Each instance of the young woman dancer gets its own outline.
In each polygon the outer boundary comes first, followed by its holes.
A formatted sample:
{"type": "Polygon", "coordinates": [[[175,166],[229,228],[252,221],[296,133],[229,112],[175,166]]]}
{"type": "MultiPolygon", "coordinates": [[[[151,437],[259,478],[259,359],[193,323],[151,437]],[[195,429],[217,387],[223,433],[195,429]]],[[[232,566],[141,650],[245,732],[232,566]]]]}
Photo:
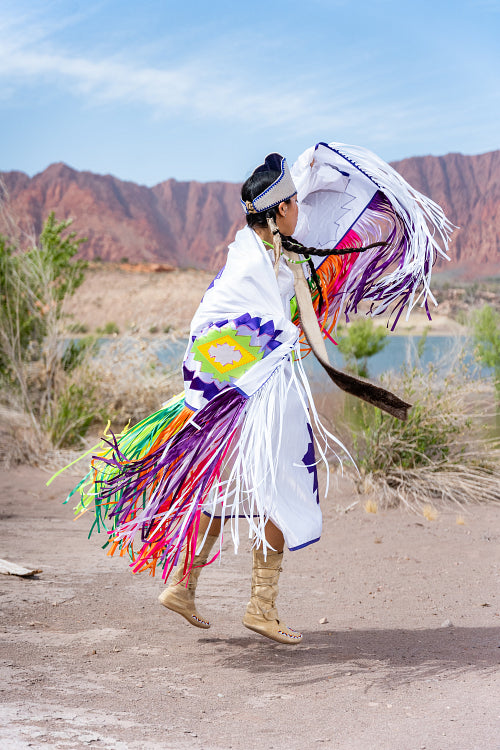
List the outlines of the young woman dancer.
{"type": "Polygon", "coordinates": [[[183,366],[185,391],[165,404],[160,410],[121,435],[108,437],[93,457],[90,471],[73,491],[82,494],[77,513],[94,507],[96,529],[106,528],[111,553],[129,554],[133,571],[162,569],[162,578],[171,582],[159,597],[160,602],[198,628],[210,628],[210,622],[196,610],[195,591],[201,569],[220,555],[223,523],[229,519],[236,552],[238,548],[241,518],[246,519],[253,548],[252,594],[242,621],[247,628],[283,644],[297,644],[303,636],[282,622],[275,607],[284,547],[296,551],[320,539],[322,520],[319,504],[315,447],[328,472],[327,450],[342,446],[319,422],[301,359],[299,338],[309,346],[338,386],[404,419],[409,405],[383,389],[333,369],[322,339],[329,338],[341,312],[355,312],[361,299],[373,301],[373,315],[392,308],[398,318],[406,304],[411,309],[420,297],[426,306],[432,263],[438,253],[445,256],[434,236],[440,235],[445,247],[451,228],[439,206],[415,191],[387,165],[365,149],[322,143],[302,154],[291,173],[284,157],[271,153],[243,185],[241,195],[248,222],[229,247],[227,261],[206,292],[193,319],[183,366]]]}

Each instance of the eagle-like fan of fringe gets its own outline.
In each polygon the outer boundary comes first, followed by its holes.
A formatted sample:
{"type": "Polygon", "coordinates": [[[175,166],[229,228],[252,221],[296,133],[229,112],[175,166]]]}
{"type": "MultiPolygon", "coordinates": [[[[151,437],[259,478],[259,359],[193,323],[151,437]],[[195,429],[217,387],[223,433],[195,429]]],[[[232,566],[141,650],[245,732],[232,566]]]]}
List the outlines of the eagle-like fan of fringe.
{"type": "Polygon", "coordinates": [[[361,300],[373,301],[370,311],[371,316],[382,314],[390,307],[395,318],[391,328],[394,329],[405,307],[407,307],[407,317],[417,304],[425,308],[429,318],[428,298],[437,305],[430,288],[432,266],[438,256],[448,260],[448,242],[454,226],[447,218],[439,205],[413,188],[392,167],[370,151],[361,147],[332,142],[327,146],[359,169],[374,182],[378,190],[367,207],[337,247],[368,245],[373,242],[387,241],[386,246],[343,257],[340,270],[336,260],[334,269],[330,268],[335,260],[328,258],[319,266],[319,273],[324,285],[329,304],[320,316],[320,323],[329,333],[343,311],[349,321],[349,313],[355,313],[361,300]]]}
{"type": "MultiPolygon", "coordinates": [[[[427,297],[437,304],[430,288],[432,266],[438,256],[449,260],[448,245],[453,226],[439,205],[412,187],[398,172],[372,152],[361,147],[331,142],[330,147],[356,166],[373,180],[388,201],[396,217],[387,249],[369,251],[358,256],[349,275],[349,282],[344,292],[342,305],[350,297],[353,310],[361,297],[380,303],[372,307],[372,315],[383,313],[391,303],[399,300],[395,306],[396,316],[392,329],[407,304],[407,319],[410,312],[418,303],[425,308],[429,316],[427,297]],[[389,270],[395,263],[397,268],[389,270]]],[[[380,234],[375,229],[373,220],[380,212],[388,217],[390,210],[376,193],[369,208],[353,228],[360,236],[364,244],[380,240],[380,234]]]]}

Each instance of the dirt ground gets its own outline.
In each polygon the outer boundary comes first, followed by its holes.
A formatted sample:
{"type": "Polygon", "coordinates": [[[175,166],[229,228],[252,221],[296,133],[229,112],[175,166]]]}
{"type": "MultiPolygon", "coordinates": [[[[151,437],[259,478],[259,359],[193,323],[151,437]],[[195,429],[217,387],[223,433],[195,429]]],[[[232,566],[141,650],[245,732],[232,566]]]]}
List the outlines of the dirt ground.
{"type": "Polygon", "coordinates": [[[348,480],[336,479],[324,504],[325,528],[320,543],[285,556],[279,603],[282,619],[305,634],[300,646],[278,645],[244,629],[240,621],[249,595],[250,558],[246,547],[235,557],[227,540],[223,560],[202,573],[199,589],[199,609],[213,619],[210,631],[198,630],[156,603],[162,581],[130,573],[125,559],[107,559],[98,537],[88,541],[89,515],[74,522],[71,507],[60,504],[76,477],[63,475],[46,489],[47,474],[35,468],[21,467],[0,473],[1,557],[44,570],[32,579],[0,575],[2,638],[0,747],[8,750],[20,748],[102,748],[108,750],[252,750],[328,748],[339,750],[490,750],[500,748],[499,656],[500,652],[499,566],[500,508],[491,506],[473,507],[457,525],[457,510],[442,510],[434,522],[396,509],[368,515],[348,480]]]}
{"type": "Polygon", "coordinates": [[[188,335],[191,320],[198,305],[214,274],[197,270],[177,270],[167,273],[130,272],[117,268],[104,268],[88,270],[85,280],[74,296],[65,301],[65,311],[75,323],[84,324],[90,333],[110,322],[116,323],[121,334],[129,332],[147,334],[153,329],[162,334],[167,326],[171,331],[180,335],[188,335]]]}
{"type": "MultiPolygon", "coordinates": [[[[194,269],[178,270],[168,273],[133,272],[114,267],[98,269],[94,268],[87,272],[85,280],[74,296],[65,302],[65,310],[71,317],[71,322],[84,324],[90,333],[110,322],[117,323],[120,333],[130,332],[148,334],[152,329],[161,334],[167,326],[171,332],[180,335],[188,335],[190,322],[199,303],[214,274],[194,269]]],[[[430,328],[427,316],[420,308],[415,309],[407,322],[403,315],[398,324],[396,333],[420,335],[428,328],[429,335],[459,335],[464,333],[464,328],[453,319],[440,313],[438,308],[432,310],[432,324],[430,328]]],[[[382,315],[373,321],[382,326],[386,326],[388,316],[382,315]]]]}

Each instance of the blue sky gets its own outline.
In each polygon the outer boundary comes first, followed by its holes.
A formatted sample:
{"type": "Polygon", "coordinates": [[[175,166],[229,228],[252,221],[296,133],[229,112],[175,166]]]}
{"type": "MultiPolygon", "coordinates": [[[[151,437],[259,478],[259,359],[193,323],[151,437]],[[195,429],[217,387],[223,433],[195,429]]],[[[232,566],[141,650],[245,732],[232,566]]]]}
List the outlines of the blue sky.
{"type": "Polygon", "coordinates": [[[500,149],[500,0],[375,0],[233,1],[130,0],[1,0],[0,15],[0,170],[20,169],[31,175],[56,162],[150,185],[168,178],[242,181],[269,151],[280,151],[292,162],[304,149],[322,139],[366,146],[388,161],[418,155],[456,152],[471,154],[500,149]]]}

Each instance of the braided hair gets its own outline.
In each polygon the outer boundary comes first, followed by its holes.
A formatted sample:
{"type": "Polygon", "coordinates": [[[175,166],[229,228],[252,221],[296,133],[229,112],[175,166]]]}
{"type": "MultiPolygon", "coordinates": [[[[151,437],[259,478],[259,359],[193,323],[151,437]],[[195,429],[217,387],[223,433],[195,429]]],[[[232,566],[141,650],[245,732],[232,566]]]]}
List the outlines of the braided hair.
{"type": "MultiPolygon", "coordinates": [[[[277,205],[262,212],[250,213],[246,215],[247,225],[252,228],[259,227],[264,228],[268,227],[272,234],[275,256],[275,270],[283,248],[288,253],[294,253],[303,255],[307,262],[313,280],[319,294],[318,307],[319,313],[324,303],[320,281],[311,256],[321,257],[346,255],[354,252],[359,253],[377,247],[385,246],[387,242],[377,242],[361,247],[350,247],[339,249],[319,249],[312,247],[306,247],[296,240],[281,234],[278,229],[276,222],[277,212],[277,205]]],[[[256,171],[243,183],[241,190],[241,197],[244,202],[251,202],[278,179],[280,172],[273,170],[266,171],[256,171]]],[[[282,202],[290,205],[291,198],[282,202]]]]}
{"type": "Polygon", "coordinates": [[[363,252],[372,248],[386,246],[388,242],[375,242],[365,246],[357,247],[350,247],[339,249],[319,249],[312,247],[307,247],[291,237],[286,237],[282,235],[282,247],[288,252],[300,253],[305,256],[312,256],[325,257],[333,255],[339,256],[349,254],[353,252],[363,252]]]}
{"type": "Polygon", "coordinates": [[[318,313],[320,313],[324,304],[324,300],[321,283],[315,266],[310,256],[325,257],[334,255],[339,256],[349,254],[353,252],[359,253],[377,247],[385,246],[387,242],[377,242],[361,247],[350,247],[339,249],[319,249],[312,247],[307,247],[291,237],[286,237],[282,235],[281,242],[283,249],[287,252],[295,253],[303,255],[307,262],[318,296],[318,313]]]}
{"type": "MultiPolygon", "coordinates": [[[[246,216],[247,225],[253,228],[258,227],[265,228],[269,228],[273,239],[274,251],[274,266],[277,274],[278,263],[282,252],[282,236],[279,231],[276,223],[277,213],[277,206],[273,206],[265,211],[253,213],[248,213],[246,216]]],[[[262,193],[279,178],[280,172],[276,170],[268,170],[266,171],[256,171],[246,180],[241,189],[241,197],[243,202],[251,202],[262,193]]],[[[291,197],[279,203],[290,204],[291,197]]]]}

